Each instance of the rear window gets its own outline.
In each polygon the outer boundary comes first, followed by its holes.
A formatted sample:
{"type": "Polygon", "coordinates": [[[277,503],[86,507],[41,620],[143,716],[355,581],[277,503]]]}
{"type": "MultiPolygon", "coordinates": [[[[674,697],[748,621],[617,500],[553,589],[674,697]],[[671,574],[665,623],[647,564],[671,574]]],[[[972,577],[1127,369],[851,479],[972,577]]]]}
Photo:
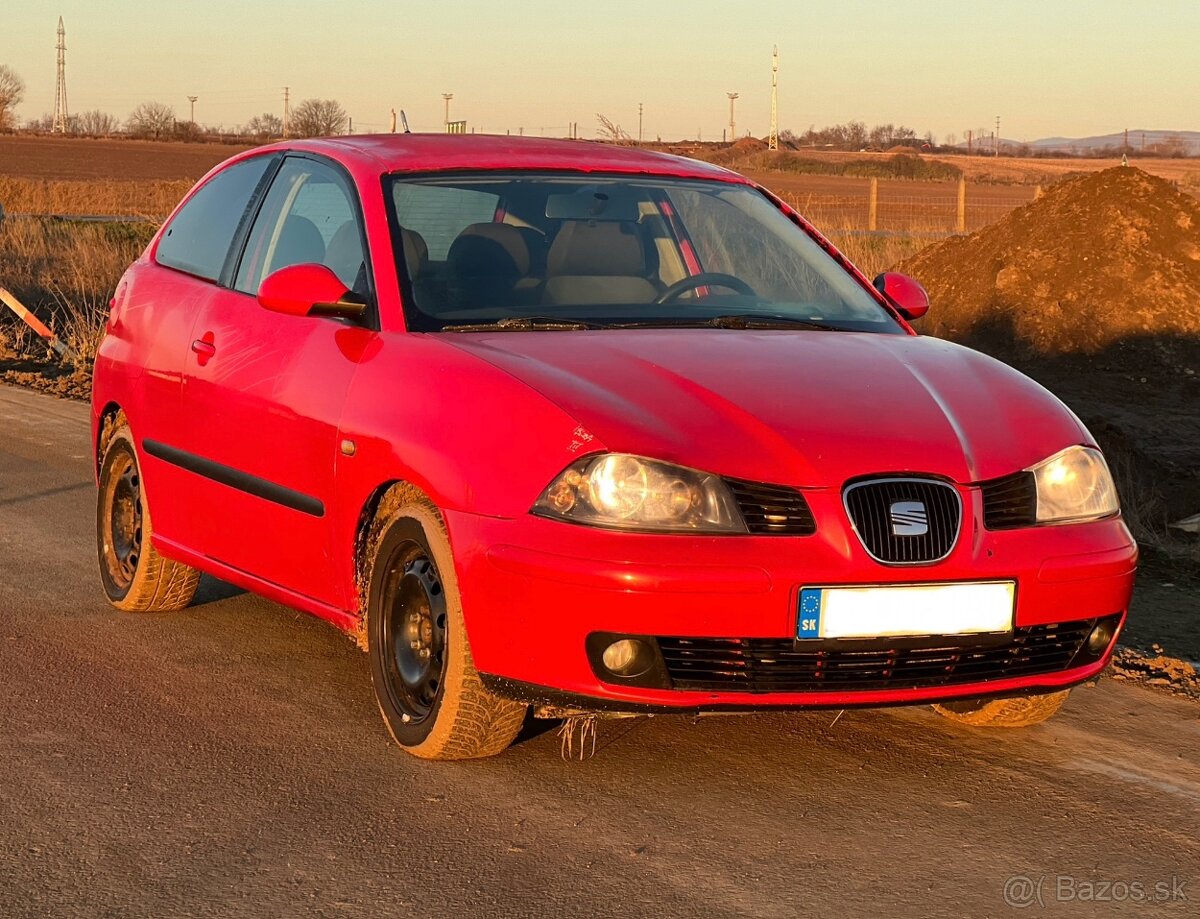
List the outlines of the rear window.
{"type": "Polygon", "coordinates": [[[428,248],[428,257],[434,261],[444,261],[452,244],[461,232],[470,225],[493,221],[500,199],[499,195],[484,191],[438,184],[424,185],[396,182],[391,189],[396,213],[402,215],[404,228],[419,233],[428,248]]]}
{"type": "Polygon", "coordinates": [[[158,244],[155,257],[157,263],[212,281],[219,278],[235,234],[254,192],[272,160],[270,156],[260,156],[234,165],[217,174],[199,189],[169,223],[158,244]]]}

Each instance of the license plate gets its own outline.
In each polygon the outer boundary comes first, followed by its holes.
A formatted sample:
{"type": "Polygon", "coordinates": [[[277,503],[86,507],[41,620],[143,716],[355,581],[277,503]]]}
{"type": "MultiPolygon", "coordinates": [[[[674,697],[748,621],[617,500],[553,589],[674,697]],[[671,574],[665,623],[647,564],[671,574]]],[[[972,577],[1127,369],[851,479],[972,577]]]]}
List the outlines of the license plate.
{"type": "Polygon", "coordinates": [[[861,587],[806,587],[800,590],[796,639],[823,639],[958,635],[1006,632],[1012,631],[1015,600],[1015,581],[861,587]]]}

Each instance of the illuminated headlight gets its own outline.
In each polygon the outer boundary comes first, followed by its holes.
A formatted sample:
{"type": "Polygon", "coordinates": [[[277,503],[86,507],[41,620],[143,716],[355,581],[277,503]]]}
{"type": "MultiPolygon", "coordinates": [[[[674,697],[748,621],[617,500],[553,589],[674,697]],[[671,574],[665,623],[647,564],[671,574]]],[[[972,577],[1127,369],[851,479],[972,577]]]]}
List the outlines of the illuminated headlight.
{"type": "Polygon", "coordinates": [[[685,532],[746,532],[746,528],[729,488],[719,477],[699,471],[625,454],[601,454],[575,462],[554,480],[532,508],[534,514],[598,526],[648,531],[685,532]]]}
{"type": "Polygon", "coordinates": [[[1036,485],[1037,505],[1036,518],[1039,523],[1091,519],[1113,515],[1119,511],[1119,502],[1112,476],[1100,451],[1089,447],[1075,446],[1066,449],[1032,468],[1036,485]]]}

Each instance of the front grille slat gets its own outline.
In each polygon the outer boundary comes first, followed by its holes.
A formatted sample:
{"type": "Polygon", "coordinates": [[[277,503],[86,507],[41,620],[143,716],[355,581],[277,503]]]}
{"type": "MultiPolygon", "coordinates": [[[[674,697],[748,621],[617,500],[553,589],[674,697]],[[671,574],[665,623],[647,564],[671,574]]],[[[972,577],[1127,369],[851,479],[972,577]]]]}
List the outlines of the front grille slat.
{"type": "Polygon", "coordinates": [[[895,565],[927,564],[939,561],[949,555],[957,540],[961,528],[962,500],[953,485],[939,480],[913,477],[896,477],[866,480],[852,483],[843,492],[845,506],[855,531],[867,552],[878,562],[895,565]]]}
{"type": "Polygon", "coordinates": [[[1065,626],[1057,624],[1017,628],[1009,641],[999,645],[972,645],[970,636],[957,644],[944,638],[929,638],[929,645],[891,649],[804,651],[787,639],[739,639],[657,638],[673,686],[680,690],[772,692],[793,692],[831,690],[914,689],[990,681],[1004,678],[1057,672],[1066,668],[1075,657],[1097,620],[1089,620],[1065,626]]]}
{"type": "Polygon", "coordinates": [[[816,523],[811,511],[801,492],[793,488],[729,478],[724,478],[725,483],[732,493],[750,533],[756,535],[787,535],[808,536],[816,533],[816,523]]]}
{"type": "Polygon", "coordinates": [[[983,500],[984,526],[990,530],[1000,530],[1031,526],[1036,523],[1037,503],[1035,478],[1032,472],[1021,472],[980,484],[983,500]]]}

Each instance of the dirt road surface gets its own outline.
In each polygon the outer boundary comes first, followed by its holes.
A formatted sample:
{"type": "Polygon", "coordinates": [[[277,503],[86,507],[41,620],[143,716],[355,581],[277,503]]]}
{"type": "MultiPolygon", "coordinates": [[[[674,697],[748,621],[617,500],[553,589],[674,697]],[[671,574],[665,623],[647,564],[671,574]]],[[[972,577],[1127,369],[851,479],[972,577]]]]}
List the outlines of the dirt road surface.
{"type": "Polygon", "coordinates": [[[192,609],[165,617],[118,615],[100,597],[93,552],[93,502],[85,406],[0,385],[0,916],[25,916],[762,916],[1196,916],[1200,898],[1200,706],[1109,679],[1078,690],[1059,719],[1023,732],[983,733],[954,726],[926,709],[795,714],[601,723],[597,757],[585,763],[565,763],[553,730],[532,737],[497,759],[465,764],[422,764],[390,745],[370,693],[367,660],[340,634],[316,620],[212,582],[192,609]]]}

